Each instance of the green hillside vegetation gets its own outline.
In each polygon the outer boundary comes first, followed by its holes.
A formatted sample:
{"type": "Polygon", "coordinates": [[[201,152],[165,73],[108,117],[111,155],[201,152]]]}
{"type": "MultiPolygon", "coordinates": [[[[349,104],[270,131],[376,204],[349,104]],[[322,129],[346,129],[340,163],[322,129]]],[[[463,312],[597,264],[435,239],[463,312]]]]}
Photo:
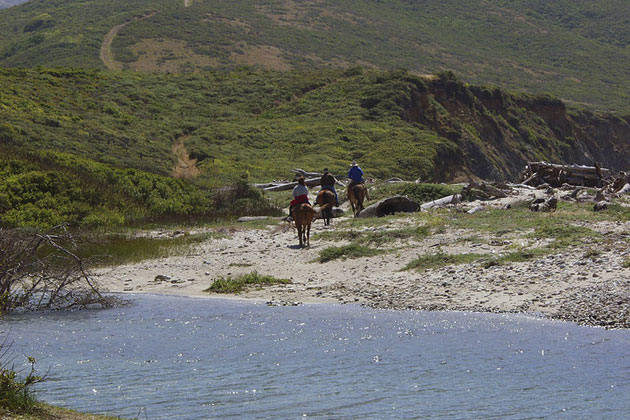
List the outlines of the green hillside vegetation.
{"type": "Polygon", "coordinates": [[[546,96],[515,94],[492,88],[469,86],[448,72],[424,78],[402,71],[370,71],[356,67],[345,70],[320,70],[308,72],[285,72],[241,70],[174,75],[75,69],[0,69],[0,173],[0,222],[8,226],[52,225],[64,220],[89,225],[121,225],[160,218],[252,212],[262,214],[273,212],[259,191],[250,190],[246,183],[285,179],[294,167],[320,171],[325,166],[337,174],[344,174],[352,160],[359,160],[368,177],[384,179],[395,176],[431,182],[465,180],[472,176],[490,179],[514,179],[529,159],[591,164],[593,160],[613,169],[628,169],[630,119],[568,109],[559,100],[546,96]],[[181,141],[201,173],[186,181],[172,178],[177,159],[172,146],[181,141]]]}
{"type": "Polygon", "coordinates": [[[308,73],[252,72],[216,72],[193,75],[170,76],[157,74],[117,73],[72,69],[32,70],[0,69],[0,82],[11,89],[0,91],[0,136],[22,145],[71,153],[123,168],[130,167],[169,176],[176,162],[171,148],[177,138],[184,135],[191,156],[198,159],[202,175],[194,182],[210,187],[221,186],[247,175],[251,182],[286,177],[292,167],[318,168],[328,166],[337,172],[345,172],[350,161],[361,158],[371,169],[371,176],[384,177],[395,175],[432,178],[434,159],[439,150],[456,146],[425,127],[403,121],[399,115],[403,108],[395,103],[411,84],[424,84],[421,79],[401,73],[378,73],[362,75],[360,69],[348,72],[328,71],[308,73]]]}
{"type": "Polygon", "coordinates": [[[42,152],[26,152],[13,146],[0,144],[0,227],[33,227],[44,229],[64,223],[91,228],[108,228],[132,224],[174,220],[184,221],[191,217],[210,219],[228,215],[253,213],[274,214],[275,210],[263,198],[259,191],[253,190],[245,183],[238,183],[226,193],[204,190],[184,181],[133,169],[121,169],[68,154],[50,151],[42,152]]]}
{"type": "Polygon", "coordinates": [[[86,0],[80,1],[33,0],[0,12],[0,66],[72,66],[106,68],[99,55],[106,36],[113,28],[109,68],[176,73],[251,65],[280,70],[326,67],[350,67],[356,64],[383,69],[405,68],[417,74],[430,74],[448,70],[475,84],[491,84],[534,93],[550,93],[563,99],[612,110],[629,110],[630,94],[627,85],[627,64],[630,60],[629,36],[630,11],[625,0],[590,1],[586,0],[528,0],[487,2],[480,0],[417,1],[401,0],[382,1],[370,0],[295,0],[239,1],[195,0],[186,9],[184,0],[86,0]]]}

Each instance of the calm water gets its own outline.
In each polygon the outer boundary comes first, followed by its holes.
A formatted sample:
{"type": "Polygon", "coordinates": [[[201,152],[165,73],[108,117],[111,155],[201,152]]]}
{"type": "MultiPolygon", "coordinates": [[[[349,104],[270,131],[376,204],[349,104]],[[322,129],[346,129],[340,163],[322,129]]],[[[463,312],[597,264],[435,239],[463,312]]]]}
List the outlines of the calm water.
{"type": "Polygon", "coordinates": [[[610,331],[520,316],[406,311],[375,311],[354,306],[310,305],[299,307],[277,307],[234,301],[137,295],[137,306],[104,311],[13,315],[0,321],[0,331],[15,341],[11,353],[36,356],[40,370],[50,369],[48,381],[41,386],[40,400],[81,410],[144,419],[268,418],[377,419],[405,418],[456,419],[536,419],[551,418],[582,419],[630,419],[630,331],[610,331]]]}

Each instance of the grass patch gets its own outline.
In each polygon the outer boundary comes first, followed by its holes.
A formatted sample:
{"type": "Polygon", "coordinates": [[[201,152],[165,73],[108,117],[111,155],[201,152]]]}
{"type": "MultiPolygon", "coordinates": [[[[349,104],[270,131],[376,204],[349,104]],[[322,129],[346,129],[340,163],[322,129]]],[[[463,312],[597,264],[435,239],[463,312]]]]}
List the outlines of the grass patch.
{"type": "Polygon", "coordinates": [[[595,221],[615,220],[619,215],[614,213],[606,215],[605,212],[594,213],[590,205],[584,204],[568,203],[560,202],[556,212],[550,213],[533,212],[524,204],[512,208],[508,210],[498,209],[492,209],[472,215],[450,213],[444,223],[450,227],[488,233],[494,236],[519,235],[529,231],[534,231],[527,235],[532,238],[543,239],[556,239],[554,247],[562,247],[569,246],[581,239],[598,238],[602,235],[590,229],[574,224],[581,223],[591,223],[595,221]]]}
{"type": "Polygon", "coordinates": [[[26,420],[49,420],[53,419],[72,420],[110,420],[123,419],[120,417],[115,417],[103,415],[87,414],[68,409],[53,406],[39,402],[27,413],[18,413],[0,409],[0,418],[26,420]]]}
{"type": "Polygon", "coordinates": [[[220,235],[212,233],[204,233],[202,234],[185,234],[177,237],[167,238],[131,237],[118,234],[103,237],[99,236],[90,238],[80,247],[79,257],[92,261],[95,266],[111,266],[135,263],[145,260],[188,254],[196,245],[220,235]]]}
{"type": "Polygon", "coordinates": [[[429,227],[425,226],[397,229],[392,229],[373,231],[358,231],[354,230],[346,231],[336,231],[338,232],[329,231],[318,233],[314,238],[338,241],[349,241],[364,245],[370,244],[378,246],[400,240],[421,240],[431,235],[431,231],[429,227]]]}
{"type": "Polygon", "coordinates": [[[471,263],[487,257],[487,254],[466,253],[462,254],[451,254],[437,253],[439,254],[421,255],[406,265],[403,270],[408,270],[413,269],[418,271],[422,271],[451,265],[455,265],[471,263]]]}
{"type": "Polygon", "coordinates": [[[544,224],[536,228],[528,237],[540,239],[555,239],[548,247],[554,249],[561,249],[573,246],[583,245],[587,241],[594,239],[600,238],[602,235],[589,228],[567,224],[560,220],[548,219],[549,223],[544,224]]]}
{"type": "Polygon", "coordinates": [[[589,249],[584,253],[583,258],[587,259],[591,258],[590,259],[594,260],[598,258],[601,254],[601,251],[596,250],[592,249],[589,249]]]}
{"type": "Polygon", "coordinates": [[[496,258],[492,258],[484,262],[483,265],[484,268],[489,268],[493,266],[498,266],[507,264],[512,263],[529,261],[539,257],[550,253],[550,250],[546,248],[534,248],[536,249],[521,250],[504,255],[496,258]]]}
{"type": "Polygon", "coordinates": [[[357,258],[373,256],[381,253],[381,251],[370,248],[357,244],[351,244],[346,246],[336,247],[329,247],[322,250],[319,257],[318,261],[322,263],[338,259],[357,258]]]}
{"type": "Polygon", "coordinates": [[[274,276],[261,275],[254,271],[250,273],[234,277],[220,277],[214,280],[211,286],[203,291],[207,292],[237,294],[243,291],[250,286],[256,286],[260,288],[271,285],[278,284],[289,284],[292,282],[287,279],[281,279],[273,277],[274,276]]]}

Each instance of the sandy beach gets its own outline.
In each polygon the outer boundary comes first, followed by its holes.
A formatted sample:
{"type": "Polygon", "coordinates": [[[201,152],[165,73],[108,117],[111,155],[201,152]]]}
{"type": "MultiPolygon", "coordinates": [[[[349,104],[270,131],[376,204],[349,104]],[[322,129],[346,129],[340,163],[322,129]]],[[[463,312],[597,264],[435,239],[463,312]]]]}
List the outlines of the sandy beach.
{"type": "MultiPolygon", "coordinates": [[[[440,252],[452,254],[462,253],[501,254],[518,239],[500,240],[489,237],[481,241],[466,241],[464,232],[450,229],[430,236],[421,241],[387,245],[388,252],[371,257],[317,262],[321,249],[345,243],[313,238],[317,233],[335,230],[348,216],[335,219],[330,227],[325,227],[321,219],[313,223],[310,248],[298,249],[296,232],[287,221],[265,229],[239,228],[219,229],[220,237],[203,242],[186,255],[145,261],[139,263],[98,270],[96,277],[102,286],[111,292],[168,294],[184,296],[254,299],[275,304],[293,304],[319,302],[353,303],[378,308],[528,313],[585,324],[617,328],[630,328],[630,269],[623,263],[630,255],[626,243],[630,230],[630,222],[601,222],[589,224],[589,228],[602,234],[605,239],[589,257],[587,248],[569,248],[528,261],[487,267],[478,263],[452,265],[424,271],[402,270],[408,263],[419,255],[440,252]],[[228,296],[205,292],[215,278],[253,272],[292,280],[291,284],[249,290],[241,294],[228,296]]],[[[392,225],[403,226],[415,223],[413,217],[402,215],[391,220],[392,225]]],[[[364,229],[386,229],[391,226],[364,227],[364,229]]],[[[173,232],[159,231],[154,235],[173,235],[173,232]]],[[[497,200],[490,205],[501,206],[506,203],[497,200]]],[[[466,203],[471,208],[479,203],[466,203]]]]}

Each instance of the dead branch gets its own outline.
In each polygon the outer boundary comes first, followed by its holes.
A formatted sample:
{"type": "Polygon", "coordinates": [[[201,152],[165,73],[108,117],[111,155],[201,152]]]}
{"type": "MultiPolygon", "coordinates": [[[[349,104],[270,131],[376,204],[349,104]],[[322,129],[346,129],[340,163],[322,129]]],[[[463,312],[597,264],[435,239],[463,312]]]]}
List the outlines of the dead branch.
{"type": "Polygon", "coordinates": [[[16,229],[8,230],[0,230],[0,313],[22,308],[31,310],[47,308],[54,309],[93,307],[109,307],[119,302],[116,298],[104,295],[91,277],[84,260],[77,255],[75,238],[68,232],[65,226],[57,226],[45,233],[40,233],[16,229]]]}

